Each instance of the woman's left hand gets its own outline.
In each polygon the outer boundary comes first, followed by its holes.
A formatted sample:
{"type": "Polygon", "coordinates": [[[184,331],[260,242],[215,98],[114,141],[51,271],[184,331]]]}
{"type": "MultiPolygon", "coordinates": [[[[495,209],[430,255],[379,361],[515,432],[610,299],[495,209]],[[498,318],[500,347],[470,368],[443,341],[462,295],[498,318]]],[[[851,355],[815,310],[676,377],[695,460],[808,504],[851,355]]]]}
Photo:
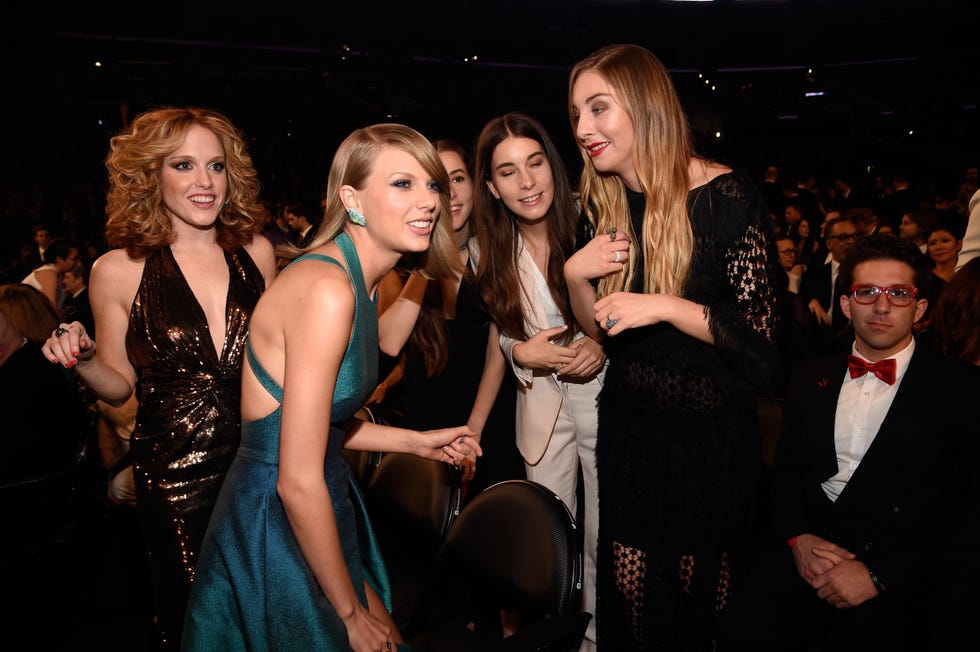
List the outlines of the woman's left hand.
{"type": "Polygon", "coordinates": [[[675,298],[670,295],[660,294],[650,294],[623,292],[616,292],[596,301],[594,306],[596,322],[610,335],[615,335],[629,329],[654,324],[667,319],[667,311],[671,300],[675,298]]]}

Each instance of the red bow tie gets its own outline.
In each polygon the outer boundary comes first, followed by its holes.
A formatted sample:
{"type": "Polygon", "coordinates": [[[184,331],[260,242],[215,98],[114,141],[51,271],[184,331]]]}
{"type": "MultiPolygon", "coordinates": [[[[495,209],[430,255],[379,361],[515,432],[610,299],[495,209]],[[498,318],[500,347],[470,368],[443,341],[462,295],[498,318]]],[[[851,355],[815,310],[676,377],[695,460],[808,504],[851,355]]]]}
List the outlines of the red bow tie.
{"type": "Polygon", "coordinates": [[[874,363],[870,363],[851,354],[848,358],[848,367],[851,378],[856,378],[862,376],[867,373],[871,373],[887,384],[893,385],[896,379],[896,372],[897,364],[895,359],[890,358],[874,363]]]}

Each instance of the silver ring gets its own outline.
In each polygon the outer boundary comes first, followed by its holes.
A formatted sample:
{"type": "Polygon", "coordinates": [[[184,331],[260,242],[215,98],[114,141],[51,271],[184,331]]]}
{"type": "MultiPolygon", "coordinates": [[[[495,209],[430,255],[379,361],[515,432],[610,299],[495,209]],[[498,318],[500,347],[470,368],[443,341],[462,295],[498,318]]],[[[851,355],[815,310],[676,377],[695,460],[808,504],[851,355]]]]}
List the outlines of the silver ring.
{"type": "Polygon", "coordinates": [[[608,330],[612,329],[618,322],[620,320],[609,317],[605,322],[605,328],[608,330]]]}
{"type": "Polygon", "coordinates": [[[54,332],[55,336],[59,337],[69,332],[70,329],[67,329],[59,326],[54,332]]]}
{"type": "Polygon", "coordinates": [[[618,263],[621,261],[621,253],[618,249],[616,252],[615,250],[615,257],[613,262],[618,263]]]}

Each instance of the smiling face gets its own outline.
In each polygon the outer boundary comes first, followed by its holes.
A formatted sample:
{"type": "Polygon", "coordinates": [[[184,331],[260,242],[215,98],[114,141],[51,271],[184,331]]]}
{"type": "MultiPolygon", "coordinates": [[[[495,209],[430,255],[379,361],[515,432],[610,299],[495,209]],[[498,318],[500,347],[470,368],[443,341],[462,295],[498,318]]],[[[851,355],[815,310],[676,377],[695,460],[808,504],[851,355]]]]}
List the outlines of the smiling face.
{"type": "Polygon", "coordinates": [[[525,137],[508,137],[500,142],[494,149],[491,166],[492,172],[492,180],[488,182],[489,190],[519,219],[526,222],[535,222],[545,218],[553,203],[555,191],[552,169],[541,142],[525,137]]]}
{"type": "Polygon", "coordinates": [[[618,174],[633,191],[641,190],[633,163],[634,131],[633,122],[617,95],[601,75],[593,70],[581,72],[575,81],[571,92],[572,114],[576,138],[599,172],[618,174]]]}
{"type": "Polygon", "coordinates": [[[467,170],[464,162],[458,152],[450,150],[439,151],[439,155],[449,175],[451,196],[450,203],[452,215],[452,224],[454,232],[462,232],[468,224],[473,209],[474,199],[474,182],[467,170]]]}
{"type": "Polygon", "coordinates": [[[183,143],[176,151],[164,158],[161,174],[164,203],[172,218],[178,224],[182,223],[196,229],[212,229],[228,193],[228,180],[225,164],[225,154],[220,141],[215,133],[203,126],[193,124],[188,131],[183,143]]]}
{"type": "Polygon", "coordinates": [[[437,220],[440,203],[440,189],[437,181],[428,175],[417,159],[406,151],[397,147],[386,146],[378,154],[363,187],[358,191],[347,185],[341,190],[347,207],[357,207],[365,217],[365,227],[373,238],[383,247],[399,252],[419,252],[427,249],[437,220]]]}
{"type": "MultiPolygon", "coordinates": [[[[849,294],[840,298],[840,305],[843,312],[850,319],[855,332],[856,349],[869,360],[876,361],[890,357],[905,348],[912,339],[912,328],[925,312],[927,301],[921,298],[904,307],[898,307],[891,304],[885,293],[881,293],[873,304],[860,304],[849,294]]],[[[885,288],[901,286],[915,287],[915,271],[911,266],[901,261],[885,259],[861,262],[854,267],[853,284],[869,284],[885,288]]]]}

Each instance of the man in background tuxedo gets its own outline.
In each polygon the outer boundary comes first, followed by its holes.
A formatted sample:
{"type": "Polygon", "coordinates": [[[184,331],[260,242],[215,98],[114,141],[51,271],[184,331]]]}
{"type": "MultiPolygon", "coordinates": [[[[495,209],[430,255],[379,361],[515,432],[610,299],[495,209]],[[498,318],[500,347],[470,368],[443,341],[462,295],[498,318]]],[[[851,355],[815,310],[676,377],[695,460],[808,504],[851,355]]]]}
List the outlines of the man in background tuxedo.
{"type": "MultiPolygon", "coordinates": [[[[956,544],[964,522],[977,509],[970,496],[975,451],[980,429],[969,405],[980,395],[980,369],[957,360],[942,358],[928,346],[917,346],[912,327],[927,309],[923,296],[931,276],[928,260],[914,244],[886,235],[870,235],[856,242],[841,265],[839,307],[851,320],[855,335],[850,352],[810,360],[797,367],[786,399],[783,427],[775,458],[769,506],[771,536],[756,565],[736,591],[722,619],[722,650],[927,650],[934,592],[967,564],[958,563],[973,553],[956,544]]],[[[956,577],[972,600],[976,600],[977,577],[956,577]]]]}
{"type": "Polygon", "coordinates": [[[838,282],[841,262],[859,234],[857,226],[853,219],[848,216],[838,215],[829,219],[825,226],[825,241],[828,255],[822,263],[815,261],[808,266],[801,279],[799,295],[813,317],[810,328],[813,350],[819,353],[828,353],[839,349],[839,337],[848,325],[848,318],[836,303],[842,292],[838,282]]]}
{"type": "Polygon", "coordinates": [[[81,322],[92,339],[96,339],[96,330],[87,287],[88,274],[84,265],[79,263],[63,274],[61,280],[62,287],[64,291],[64,298],[61,309],[63,321],[70,322],[76,320],[81,322]]]}

